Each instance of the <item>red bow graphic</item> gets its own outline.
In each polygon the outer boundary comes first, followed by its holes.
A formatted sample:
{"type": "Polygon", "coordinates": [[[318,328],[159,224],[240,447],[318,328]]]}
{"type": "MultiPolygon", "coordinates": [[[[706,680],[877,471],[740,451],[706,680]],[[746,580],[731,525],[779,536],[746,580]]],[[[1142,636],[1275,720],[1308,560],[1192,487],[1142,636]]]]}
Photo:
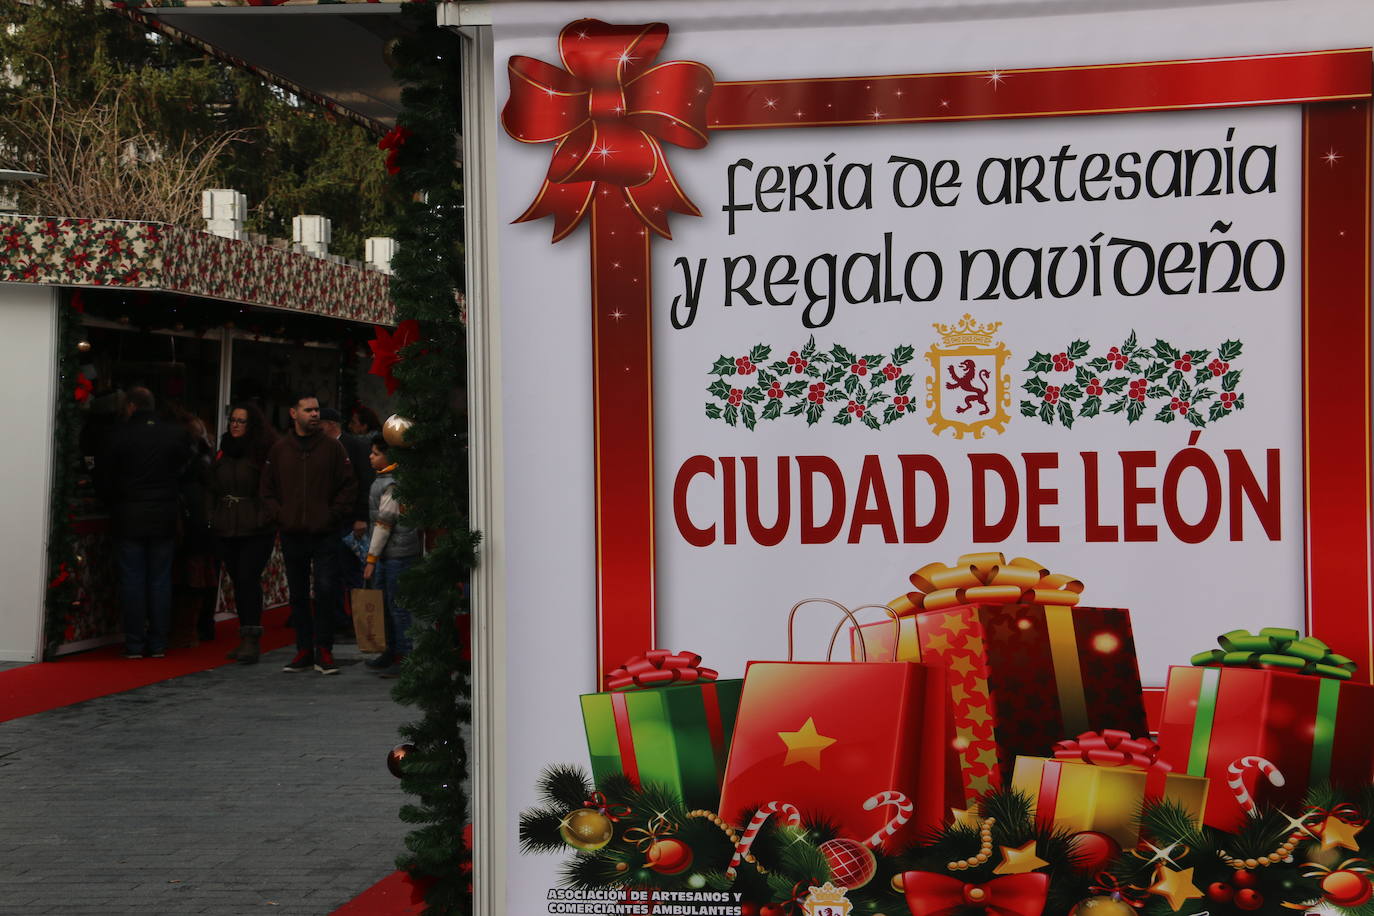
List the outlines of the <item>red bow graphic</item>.
{"type": "Polygon", "coordinates": [[[968,884],[951,876],[930,872],[911,871],[902,875],[908,909],[916,916],[945,916],[969,907],[979,907],[992,916],[1039,916],[1046,903],[1049,876],[1040,872],[999,877],[982,884],[968,884]]]}
{"type": "Polygon", "coordinates": [[[613,25],[590,18],[565,25],[557,41],[564,69],[518,54],[509,60],[510,94],[502,114],[503,126],[514,139],[528,143],[558,142],[544,183],[532,204],[515,222],[555,216],[554,243],[566,237],[582,220],[600,183],[615,186],[648,227],[668,239],[667,211],[701,215],[672,177],[660,140],[693,149],[707,145],[705,110],[715,80],[709,68],[697,62],[671,61],[650,67],[668,37],[667,24],[613,25]]]}

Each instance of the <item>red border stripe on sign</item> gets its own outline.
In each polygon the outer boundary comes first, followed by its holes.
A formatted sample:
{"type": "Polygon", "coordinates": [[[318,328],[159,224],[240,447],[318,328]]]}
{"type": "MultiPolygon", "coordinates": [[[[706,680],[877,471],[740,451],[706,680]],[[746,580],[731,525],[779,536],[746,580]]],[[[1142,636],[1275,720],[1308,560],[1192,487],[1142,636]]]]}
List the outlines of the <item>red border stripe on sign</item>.
{"type": "Polygon", "coordinates": [[[1371,97],[1369,48],[1270,55],[1093,66],[971,71],[935,74],[725,82],[715,84],[706,119],[711,130],[852,126],[867,124],[937,122],[1288,104],[1371,97]]]}
{"type": "Polygon", "coordinates": [[[1360,664],[1355,678],[1368,682],[1374,665],[1370,578],[1374,557],[1371,546],[1370,379],[1370,102],[1312,104],[1305,107],[1303,146],[1304,205],[1303,210],[1303,363],[1307,617],[1308,631],[1360,664]]]}

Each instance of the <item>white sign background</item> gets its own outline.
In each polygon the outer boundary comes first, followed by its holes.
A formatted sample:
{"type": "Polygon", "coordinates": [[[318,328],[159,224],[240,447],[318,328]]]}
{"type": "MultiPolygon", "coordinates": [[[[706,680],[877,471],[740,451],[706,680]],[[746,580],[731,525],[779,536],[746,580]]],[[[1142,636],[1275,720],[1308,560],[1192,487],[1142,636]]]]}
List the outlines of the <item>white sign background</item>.
{"type": "MultiPolygon", "coordinates": [[[[1302,625],[1299,339],[1299,109],[1287,108],[851,129],[718,133],[704,151],[666,147],[674,172],[704,218],[673,217],[674,239],[653,245],[659,644],[698,651],[726,677],[740,675],[746,660],[782,655],[786,607],[801,597],[824,594],[852,604],[886,600],[905,590],[908,571],[979,548],[1023,554],[1086,580],[1085,603],[1131,608],[1145,683],[1162,684],[1165,670],[1233,626],[1302,625]],[[1283,450],[1283,541],[1269,543],[1249,516],[1244,543],[1226,541],[1226,521],[1204,545],[1182,545],[1163,532],[1157,544],[1082,544],[1078,450],[1100,450],[1103,493],[1115,493],[1112,453],[1126,448],[1159,450],[1155,484],[1189,428],[1104,416],[1066,432],[1014,414],[1005,435],[961,440],[931,436],[918,381],[919,414],[880,432],[783,418],[752,432],[705,418],[707,372],[717,356],[770,342],[776,357],[806,340],[797,309],[723,308],[708,295],[693,327],[678,332],[667,323],[667,303],[681,291],[673,259],[707,257],[717,276],[722,255],[871,251],[892,230],[903,247],[935,249],[955,257],[959,248],[1085,243],[1097,231],[1153,241],[1202,240],[1214,219],[1232,222],[1231,239],[1277,238],[1289,257],[1283,287],[1267,294],[984,303],[960,302],[950,274],[940,302],[839,306],[833,323],[814,332],[821,346],[837,341],[858,352],[888,352],[899,342],[917,348],[908,370],[924,377],[935,322],[954,323],[966,310],[982,321],[1001,321],[1016,398],[1030,353],[1084,337],[1098,356],[1134,328],[1146,343],[1158,336],[1189,349],[1243,339],[1247,411],[1205,429],[1200,445],[1220,460],[1222,448],[1243,448],[1259,473],[1266,447],[1283,450]],[[845,469],[851,498],[861,457],[868,454],[936,454],[951,475],[951,521],[938,543],[883,545],[869,528],[861,544],[799,545],[794,531],[781,546],[688,546],[670,516],[673,477],[685,457],[757,455],[769,493],[774,455],[830,455],[845,469]],[[969,181],[984,156],[1051,154],[1066,142],[1081,152],[1225,145],[1226,128],[1236,127],[1235,146],[1256,142],[1279,146],[1278,194],[1256,197],[983,207],[974,201],[969,181]],[[1003,545],[974,544],[967,534],[966,453],[991,452],[1060,451],[1060,504],[1043,521],[1062,526],[1059,544],[1025,544],[1020,529],[1003,545]],[[875,162],[874,211],[739,216],[736,236],[725,235],[724,166],[742,156],[773,165],[816,161],[833,151],[837,160],[875,162]],[[960,159],[966,186],[957,208],[900,212],[888,204],[881,163],[891,154],[960,159]]],[[[500,532],[511,665],[506,680],[508,812],[535,804],[535,781],[550,762],[587,762],[576,694],[594,689],[595,649],[591,363],[588,258],[585,230],[550,246],[551,220],[500,230],[504,530],[500,532]]],[[[1036,16],[1047,4],[1025,3],[1027,19],[967,19],[931,6],[880,4],[836,13],[812,3],[496,4],[495,67],[503,105],[506,61],[514,53],[557,62],[556,36],[563,23],[589,15],[618,23],[667,21],[672,30],[660,58],[704,61],[721,80],[928,72],[1151,60],[1347,47],[1374,33],[1368,10],[1351,4],[1225,4],[1112,14],[1036,16]]],[[[508,221],[523,212],[542,181],[552,147],[530,147],[501,136],[497,145],[497,212],[508,221]]],[[[547,888],[557,886],[557,857],[520,857],[512,827],[508,913],[545,912],[547,888]]],[[[719,519],[718,490],[701,477],[691,492],[691,513],[704,524],[719,519]]],[[[1104,523],[1119,523],[1120,503],[1104,498],[1104,523]]],[[[899,506],[898,476],[889,463],[889,497],[899,506]]]]}

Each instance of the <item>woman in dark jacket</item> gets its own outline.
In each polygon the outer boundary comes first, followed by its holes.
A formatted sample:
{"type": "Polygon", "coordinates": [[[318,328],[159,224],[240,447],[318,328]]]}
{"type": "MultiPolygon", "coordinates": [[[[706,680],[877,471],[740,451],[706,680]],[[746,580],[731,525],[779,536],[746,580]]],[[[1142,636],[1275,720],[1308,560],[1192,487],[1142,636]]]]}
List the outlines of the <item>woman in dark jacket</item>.
{"type": "Polygon", "coordinates": [[[263,597],[260,577],[270,557],[275,538],[274,528],[268,522],[259,495],[259,479],[265,457],[275,438],[260,409],[252,403],[246,402],[231,406],[227,431],[221,439],[220,449],[210,470],[210,529],[217,536],[222,560],[233,585],[240,626],[240,644],[227,655],[243,664],[257,663],[259,659],[263,597]]]}

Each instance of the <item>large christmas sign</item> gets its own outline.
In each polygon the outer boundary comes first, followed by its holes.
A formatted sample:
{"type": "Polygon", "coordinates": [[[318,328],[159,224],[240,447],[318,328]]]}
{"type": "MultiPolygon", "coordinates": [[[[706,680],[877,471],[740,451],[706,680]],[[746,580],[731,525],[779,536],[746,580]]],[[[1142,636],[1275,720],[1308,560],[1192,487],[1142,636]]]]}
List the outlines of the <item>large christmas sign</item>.
{"type": "Polygon", "coordinates": [[[715,23],[656,21],[657,5],[560,6],[556,27],[544,7],[497,7],[498,193],[505,529],[499,542],[512,656],[508,684],[510,809],[522,810],[510,912],[803,913],[1065,912],[1093,898],[1162,912],[1364,901],[1358,862],[1308,875],[1292,856],[1374,816],[1349,800],[1370,782],[1374,745],[1357,724],[1371,712],[1369,298],[1371,49],[1350,40],[1215,47],[1150,26],[1091,44],[1092,18],[935,26],[843,22],[771,29],[715,23]],[[1178,838],[1203,823],[1231,837],[1231,854],[1178,838]],[[536,852],[563,851],[562,872],[536,852]],[[562,674],[536,684],[531,665],[562,674]]]}

